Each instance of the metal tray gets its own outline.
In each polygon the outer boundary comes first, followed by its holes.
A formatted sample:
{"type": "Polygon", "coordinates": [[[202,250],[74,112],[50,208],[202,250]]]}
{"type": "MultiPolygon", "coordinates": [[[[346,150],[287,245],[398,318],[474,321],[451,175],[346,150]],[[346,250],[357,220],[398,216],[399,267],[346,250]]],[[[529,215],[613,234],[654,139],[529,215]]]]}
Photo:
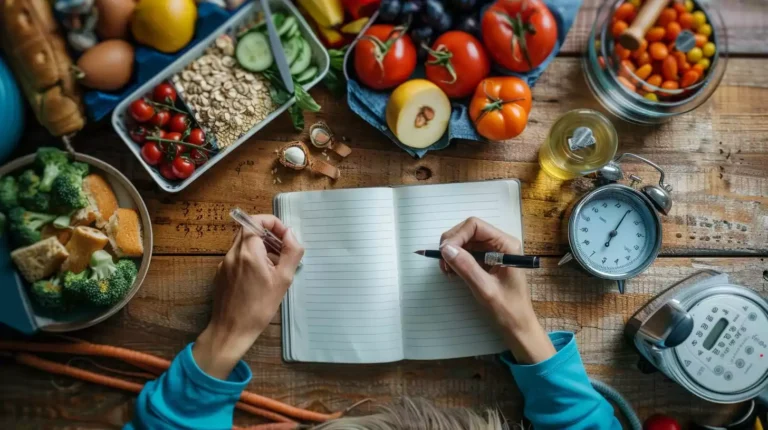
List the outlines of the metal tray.
{"type": "MultiPolygon", "coordinates": [[[[254,126],[231,145],[211,156],[208,162],[201,166],[186,180],[170,181],[161,176],[157,170],[144,162],[140,154],[141,147],[131,140],[126,125],[130,103],[148,93],[157,85],[184,69],[188,64],[202,55],[207,47],[214,42],[216,38],[235,29],[242,23],[261,11],[259,2],[252,2],[245,6],[222,25],[187,52],[123,100],[115,109],[112,116],[112,126],[152,178],[164,191],[172,193],[181,191],[203,174],[220,160],[238,147],[275,118],[284,112],[296,102],[293,97],[254,126]]],[[[314,62],[318,67],[319,73],[314,79],[303,87],[308,91],[324,78],[328,71],[330,61],[328,53],[297,9],[287,0],[268,0],[272,11],[294,16],[298,21],[300,32],[311,48],[314,62]]],[[[182,94],[179,99],[184,102],[182,94]]]]}

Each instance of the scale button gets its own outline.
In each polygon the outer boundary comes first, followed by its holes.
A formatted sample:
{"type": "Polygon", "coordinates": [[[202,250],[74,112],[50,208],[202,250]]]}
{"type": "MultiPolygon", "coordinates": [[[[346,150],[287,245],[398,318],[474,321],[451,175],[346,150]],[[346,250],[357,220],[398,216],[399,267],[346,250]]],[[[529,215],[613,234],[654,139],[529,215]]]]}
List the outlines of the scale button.
{"type": "Polygon", "coordinates": [[[752,312],[748,314],[748,319],[751,321],[755,321],[757,318],[757,314],[754,312],[752,312]]]}
{"type": "Polygon", "coordinates": [[[737,359],[735,362],[735,366],[740,369],[744,367],[745,363],[746,362],[742,359],[737,359]]]}
{"type": "Polygon", "coordinates": [[[754,348],[751,346],[747,346],[745,349],[745,353],[749,355],[750,355],[754,352],[754,348]]]}
{"type": "Polygon", "coordinates": [[[729,371],[723,374],[724,379],[727,381],[731,381],[733,378],[733,374],[729,371]]]}
{"type": "Polygon", "coordinates": [[[714,371],[715,375],[719,376],[719,375],[723,374],[724,370],[723,366],[719,365],[718,365],[714,367],[714,371]]]}

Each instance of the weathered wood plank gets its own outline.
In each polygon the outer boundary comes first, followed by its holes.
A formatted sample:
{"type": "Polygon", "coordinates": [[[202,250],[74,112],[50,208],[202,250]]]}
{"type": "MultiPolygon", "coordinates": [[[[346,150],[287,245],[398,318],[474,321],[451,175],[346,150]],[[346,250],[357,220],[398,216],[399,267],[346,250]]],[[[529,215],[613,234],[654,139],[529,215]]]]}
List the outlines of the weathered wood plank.
{"type": "MultiPolygon", "coordinates": [[[[580,350],[589,374],[618,388],[643,417],[660,411],[685,419],[702,416],[705,411],[722,411],[727,409],[705,404],[658,374],[644,375],[634,367],[638,356],[622,339],[624,322],[649,299],[677,281],[699,270],[714,269],[729,273],[733,282],[750,287],[768,296],[768,265],[762,257],[744,258],[661,258],[645,273],[628,284],[627,294],[619,296],[612,283],[597,281],[572,267],[556,267],[556,259],[544,258],[543,269],[527,272],[536,311],[547,330],[568,330],[576,332],[580,350]]],[[[249,389],[295,404],[319,410],[338,410],[361,398],[369,397],[380,403],[406,395],[431,399],[444,406],[501,407],[507,417],[520,417],[522,403],[512,379],[500,365],[490,358],[361,365],[285,364],[281,362],[280,320],[276,319],[245,358],[255,373],[249,389]]],[[[221,257],[169,257],[155,257],[144,286],[124,310],[107,322],[75,334],[89,341],[116,344],[170,358],[187,343],[193,340],[206,324],[210,303],[210,282],[221,257]]],[[[48,377],[36,371],[9,364],[0,367],[0,396],[4,405],[0,423],[49,426],[116,427],[130,418],[133,396],[98,387],[78,384],[61,392],[52,386],[48,377]]],[[[69,386],[71,382],[57,377],[60,385],[69,386]]]]}

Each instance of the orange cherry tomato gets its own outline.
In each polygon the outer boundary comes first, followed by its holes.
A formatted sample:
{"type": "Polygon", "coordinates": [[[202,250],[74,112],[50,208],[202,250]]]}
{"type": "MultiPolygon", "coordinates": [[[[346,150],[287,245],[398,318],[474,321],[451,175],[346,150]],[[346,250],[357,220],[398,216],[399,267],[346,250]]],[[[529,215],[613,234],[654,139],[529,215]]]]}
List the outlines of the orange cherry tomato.
{"type": "Polygon", "coordinates": [[[484,79],[478,84],[469,106],[469,113],[477,131],[480,135],[490,140],[505,140],[518,136],[525,128],[531,108],[532,98],[530,89],[524,80],[514,77],[493,77],[484,79]]]}
{"type": "Polygon", "coordinates": [[[617,20],[612,26],[611,31],[613,36],[615,37],[619,37],[628,27],[628,23],[622,20],[617,20]]]}
{"type": "Polygon", "coordinates": [[[643,80],[645,80],[651,75],[652,71],[652,66],[649,64],[645,64],[635,70],[635,75],[639,78],[643,80]]]}
{"type": "Polygon", "coordinates": [[[617,78],[622,85],[626,88],[632,92],[636,92],[636,86],[628,79],[623,76],[618,76],[617,78]]]}
{"type": "Polygon", "coordinates": [[[669,55],[663,60],[662,67],[662,74],[666,80],[678,80],[678,65],[677,61],[674,56],[669,55]]]}
{"type": "Polygon", "coordinates": [[[651,28],[647,31],[645,35],[645,39],[649,42],[656,42],[660,41],[664,38],[666,31],[665,27],[656,26],[651,28]]]}
{"type": "Polygon", "coordinates": [[[695,34],[695,43],[696,47],[702,47],[707,43],[708,39],[708,37],[702,34],[695,34]]]}
{"type": "Polygon", "coordinates": [[[665,59],[668,55],[668,51],[667,46],[660,42],[654,42],[649,45],[649,50],[651,57],[655,60],[661,60],[665,59]]]}
{"type": "Polygon", "coordinates": [[[630,58],[632,52],[628,50],[619,44],[616,44],[614,49],[616,55],[620,60],[624,60],[630,58]]]}
{"type": "Polygon", "coordinates": [[[690,70],[698,72],[700,76],[703,76],[704,72],[704,69],[702,65],[697,63],[698,64],[693,65],[690,70]]]}
{"type": "Polygon", "coordinates": [[[651,58],[649,53],[648,52],[644,52],[635,60],[638,66],[649,65],[650,65],[651,61],[651,58]]]}
{"type": "Polygon", "coordinates": [[[673,7],[677,13],[679,15],[678,16],[683,13],[687,13],[687,11],[684,4],[681,2],[673,2],[673,7]]]}
{"type": "Polygon", "coordinates": [[[603,57],[604,56],[598,56],[598,63],[601,69],[605,69],[606,65],[605,60],[603,57]]]}
{"type": "Polygon", "coordinates": [[[689,87],[697,82],[700,76],[698,72],[694,70],[690,70],[685,73],[682,77],[680,81],[680,86],[683,88],[689,87]]]}
{"type": "Polygon", "coordinates": [[[654,91],[659,87],[660,87],[663,81],[663,79],[661,75],[657,74],[652,74],[647,80],[646,78],[646,83],[650,85],[648,85],[644,86],[644,89],[649,92],[653,92],[654,91]]]}
{"type": "Polygon", "coordinates": [[[676,21],[678,13],[674,8],[665,8],[661,13],[656,23],[656,25],[660,26],[665,27],[670,23],[676,21]]]}
{"type": "Polygon", "coordinates": [[[690,70],[691,66],[689,62],[687,61],[686,54],[680,51],[674,51],[673,55],[677,61],[678,71],[681,75],[690,70]]]}
{"type": "Polygon", "coordinates": [[[666,33],[665,38],[667,41],[674,42],[679,34],[682,30],[681,25],[676,22],[670,22],[666,28],[666,33]]]}
{"type": "Polygon", "coordinates": [[[694,20],[693,15],[688,12],[684,12],[679,15],[678,19],[678,23],[679,23],[682,29],[688,29],[692,28],[694,20]]]}
{"type": "Polygon", "coordinates": [[[622,60],[619,67],[619,75],[631,80],[632,79],[632,75],[635,71],[635,67],[633,63],[629,60],[622,60]]]}
{"type": "Polygon", "coordinates": [[[643,39],[639,48],[633,51],[632,52],[632,58],[636,59],[640,56],[647,51],[648,44],[647,40],[643,39]]]}
{"type": "Polygon", "coordinates": [[[630,23],[635,17],[637,12],[635,6],[629,2],[625,2],[619,6],[616,10],[614,14],[614,18],[618,20],[624,21],[630,23]]]}
{"type": "Polygon", "coordinates": [[[674,90],[679,89],[679,85],[677,81],[667,80],[662,83],[661,88],[669,90],[674,90]]]}

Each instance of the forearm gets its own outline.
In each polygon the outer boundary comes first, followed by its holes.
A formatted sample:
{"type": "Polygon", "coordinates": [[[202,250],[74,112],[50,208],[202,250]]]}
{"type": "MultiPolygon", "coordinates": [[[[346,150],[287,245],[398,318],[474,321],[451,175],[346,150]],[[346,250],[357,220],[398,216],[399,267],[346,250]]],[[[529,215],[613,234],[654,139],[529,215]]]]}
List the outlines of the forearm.
{"type": "Polygon", "coordinates": [[[535,364],[546,360],[554,355],[556,351],[548,335],[539,322],[532,308],[523,311],[509,312],[499,312],[498,315],[503,315],[498,322],[500,326],[507,345],[516,361],[521,364],[535,364]]]}

